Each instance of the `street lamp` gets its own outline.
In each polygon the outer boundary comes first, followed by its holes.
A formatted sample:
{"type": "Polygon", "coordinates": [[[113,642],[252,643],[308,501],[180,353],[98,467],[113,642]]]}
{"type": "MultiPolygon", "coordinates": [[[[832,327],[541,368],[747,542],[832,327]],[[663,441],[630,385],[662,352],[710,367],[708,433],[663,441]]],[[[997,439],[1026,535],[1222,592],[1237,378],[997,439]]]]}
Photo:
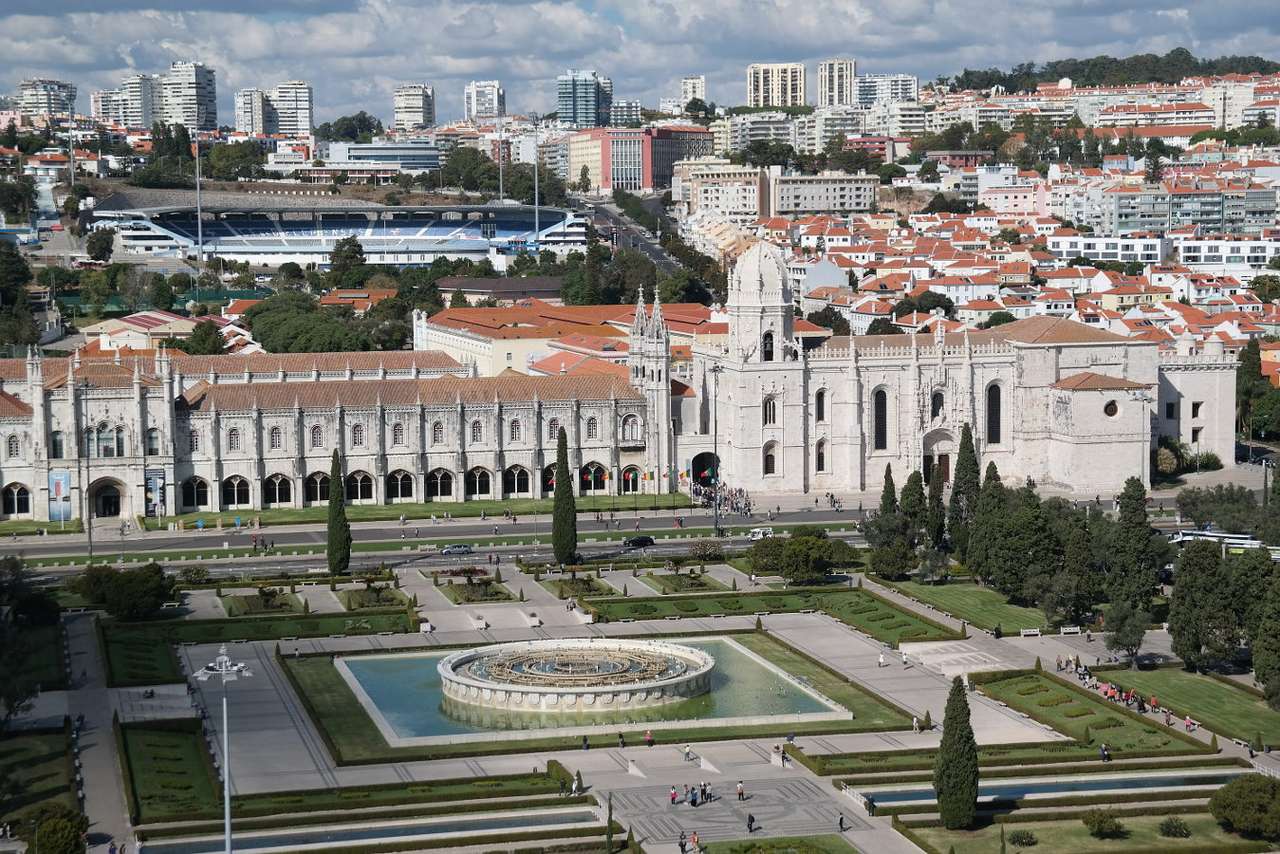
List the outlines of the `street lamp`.
{"type": "Polygon", "coordinates": [[[718,406],[719,402],[718,389],[719,378],[723,370],[723,365],[717,363],[709,369],[713,376],[713,460],[713,500],[714,528],[715,536],[721,536],[720,516],[719,511],[720,462],[718,454],[718,406]]]}
{"type": "Polygon", "coordinates": [[[232,849],[231,807],[230,794],[230,768],[228,714],[228,695],[226,683],[241,678],[251,677],[252,673],[244,663],[233,662],[227,653],[227,647],[223,643],[214,662],[207,664],[193,675],[202,682],[215,676],[219,676],[223,685],[222,708],[224,824],[225,848],[226,854],[231,854],[232,849]]]}

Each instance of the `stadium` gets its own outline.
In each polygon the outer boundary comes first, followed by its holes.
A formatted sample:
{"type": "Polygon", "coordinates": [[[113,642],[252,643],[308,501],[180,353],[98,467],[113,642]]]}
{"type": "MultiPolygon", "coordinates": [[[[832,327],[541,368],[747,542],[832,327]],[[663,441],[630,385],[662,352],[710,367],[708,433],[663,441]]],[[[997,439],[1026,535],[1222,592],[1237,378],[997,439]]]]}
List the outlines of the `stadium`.
{"type": "MultiPolygon", "coordinates": [[[[272,267],[288,262],[324,270],[336,243],[347,237],[359,239],[368,263],[420,267],[442,257],[454,260],[468,258],[477,262],[487,258],[499,272],[521,251],[550,250],[560,255],[587,249],[587,221],[570,210],[542,207],[533,206],[502,204],[444,206],[324,205],[312,200],[299,206],[300,199],[252,199],[252,205],[216,203],[202,205],[202,238],[205,257],[272,267]]],[[[199,242],[195,206],[182,205],[96,211],[94,228],[113,228],[117,231],[118,249],[128,255],[196,258],[199,242]]]]}

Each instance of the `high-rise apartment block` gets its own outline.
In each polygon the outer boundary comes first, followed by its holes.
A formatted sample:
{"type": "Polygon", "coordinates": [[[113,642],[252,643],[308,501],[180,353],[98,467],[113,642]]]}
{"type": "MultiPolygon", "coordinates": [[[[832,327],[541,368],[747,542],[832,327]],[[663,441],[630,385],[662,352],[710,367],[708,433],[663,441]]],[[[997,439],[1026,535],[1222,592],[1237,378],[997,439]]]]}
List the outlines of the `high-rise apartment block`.
{"type": "Polygon", "coordinates": [[[779,63],[767,64],[758,63],[747,66],[747,106],[752,107],[784,107],[803,106],[806,102],[805,69],[803,63],[779,63]]]}
{"type": "Polygon", "coordinates": [[[854,79],[854,103],[863,106],[871,106],[877,103],[900,101],[918,101],[919,85],[917,76],[902,74],[875,74],[859,76],[854,79]]]}
{"type": "Polygon", "coordinates": [[[643,120],[642,105],[639,100],[617,99],[612,102],[610,110],[610,116],[609,125],[617,127],[638,126],[643,120]]]}
{"type": "Polygon", "coordinates": [[[217,129],[216,78],[215,70],[200,63],[174,62],[166,75],[133,74],[123,79],[118,89],[93,92],[91,103],[94,119],[133,128],[148,128],[155,122],[184,125],[189,131],[217,129]]]}
{"type": "Polygon", "coordinates": [[[818,107],[847,106],[854,104],[854,82],[856,74],[856,65],[854,59],[830,59],[818,63],[818,107]]]}
{"type": "Polygon", "coordinates": [[[500,117],[506,115],[505,102],[505,92],[499,80],[489,80],[485,81],[472,81],[466,84],[464,91],[464,117],[466,121],[473,122],[500,117]]]}
{"type": "Polygon", "coordinates": [[[43,78],[25,79],[18,86],[18,108],[22,113],[32,115],[40,114],[49,115],[74,115],[77,93],[77,89],[74,84],[58,80],[43,78]]]}
{"type": "Polygon", "coordinates": [[[313,95],[311,86],[307,82],[294,80],[282,83],[273,89],[264,91],[256,88],[240,89],[235,96],[236,128],[240,132],[254,134],[283,134],[291,136],[308,135],[312,129],[313,95]]]}
{"type": "Polygon", "coordinates": [[[394,95],[394,111],[393,128],[400,130],[409,130],[417,128],[434,126],[436,121],[434,90],[432,86],[424,84],[406,84],[396,88],[394,95]]]}
{"type": "Polygon", "coordinates": [[[684,76],[681,81],[681,100],[682,106],[687,105],[690,100],[697,99],[706,101],[706,80],[705,75],[684,76]]]}
{"type": "Polygon", "coordinates": [[[593,70],[580,70],[570,69],[557,77],[557,114],[560,121],[575,127],[590,127],[608,125],[612,103],[613,87],[611,79],[600,75],[593,70]]]}

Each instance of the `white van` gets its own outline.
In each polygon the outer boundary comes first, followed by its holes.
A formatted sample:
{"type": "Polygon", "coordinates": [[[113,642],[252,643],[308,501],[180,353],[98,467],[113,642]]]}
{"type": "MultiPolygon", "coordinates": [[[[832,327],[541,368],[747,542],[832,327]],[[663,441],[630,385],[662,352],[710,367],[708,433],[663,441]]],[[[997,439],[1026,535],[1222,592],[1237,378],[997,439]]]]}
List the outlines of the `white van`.
{"type": "Polygon", "coordinates": [[[770,527],[752,528],[749,533],[749,539],[752,541],[756,541],[775,536],[774,535],[774,530],[770,527]]]}

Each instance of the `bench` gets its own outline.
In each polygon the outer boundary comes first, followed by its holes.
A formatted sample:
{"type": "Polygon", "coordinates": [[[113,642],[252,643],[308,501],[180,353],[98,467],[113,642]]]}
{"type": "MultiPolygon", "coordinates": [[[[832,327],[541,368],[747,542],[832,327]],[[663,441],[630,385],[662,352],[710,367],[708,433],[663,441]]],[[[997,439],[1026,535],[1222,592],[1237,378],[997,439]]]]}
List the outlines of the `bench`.
{"type": "Polygon", "coordinates": [[[1080,635],[1082,631],[1080,626],[1064,626],[1059,629],[1059,635],[1080,635]]]}
{"type": "Polygon", "coordinates": [[[1025,628],[1020,631],[1020,636],[1025,638],[1028,637],[1041,637],[1041,630],[1038,628],[1025,628]]]}
{"type": "Polygon", "coordinates": [[[280,639],[283,641],[296,641],[298,640],[297,636],[287,636],[280,639]]]}

